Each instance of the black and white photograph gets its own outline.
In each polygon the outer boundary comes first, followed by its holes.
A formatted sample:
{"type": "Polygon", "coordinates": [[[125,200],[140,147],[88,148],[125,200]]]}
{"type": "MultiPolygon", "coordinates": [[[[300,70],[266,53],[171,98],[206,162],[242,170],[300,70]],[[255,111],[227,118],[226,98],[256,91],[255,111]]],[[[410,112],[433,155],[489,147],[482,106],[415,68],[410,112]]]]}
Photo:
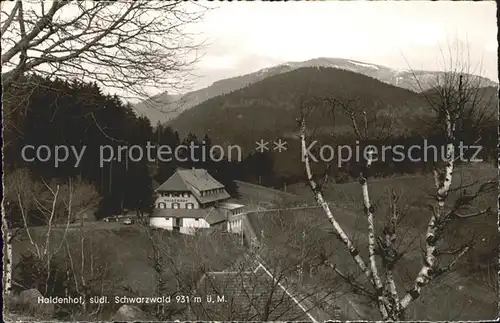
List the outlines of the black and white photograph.
{"type": "Polygon", "coordinates": [[[497,2],[491,1],[111,1],[20,0],[0,2],[2,109],[3,198],[2,203],[3,322],[193,321],[244,322],[403,321],[490,321],[499,318],[499,155],[497,2]]]}

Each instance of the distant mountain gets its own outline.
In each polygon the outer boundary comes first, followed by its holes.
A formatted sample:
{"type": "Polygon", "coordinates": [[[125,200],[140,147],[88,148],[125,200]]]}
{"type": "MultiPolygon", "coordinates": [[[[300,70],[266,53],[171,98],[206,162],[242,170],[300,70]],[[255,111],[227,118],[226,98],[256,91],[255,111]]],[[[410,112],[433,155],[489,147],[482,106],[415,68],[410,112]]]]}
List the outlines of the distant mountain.
{"type": "MultiPolygon", "coordinates": [[[[296,118],[300,117],[300,103],[303,98],[333,97],[344,100],[358,99],[355,108],[367,111],[368,116],[378,116],[379,122],[393,120],[393,133],[402,132],[414,125],[414,118],[421,116],[429,111],[419,94],[408,90],[384,83],[370,77],[341,69],[317,67],[305,67],[272,76],[227,94],[215,97],[181,113],[178,117],[166,123],[177,130],[181,136],[191,132],[200,137],[207,133],[216,144],[239,144],[245,149],[253,147],[260,138],[296,137],[297,125],[296,118]]],[[[311,128],[315,128],[317,132],[331,135],[350,131],[350,120],[340,113],[336,114],[334,123],[330,106],[324,106],[311,115],[311,128]]]]}
{"type": "MultiPolygon", "coordinates": [[[[184,111],[189,109],[207,100],[217,96],[229,93],[272,76],[288,72],[305,67],[330,67],[349,71],[372,77],[382,82],[418,92],[427,90],[432,87],[432,80],[434,80],[437,74],[441,74],[444,72],[422,71],[413,71],[392,69],[384,66],[346,59],[338,58],[317,58],[301,62],[289,62],[272,67],[263,69],[253,73],[226,79],[215,82],[209,87],[187,93],[182,96],[171,96],[166,93],[160,94],[148,101],[139,103],[135,107],[138,113],[146,115],[155,126],[158,121],[163,123],[175,118],[184,111]],[[416,80],[415,76],[419,80],[420,86],[416,80]]],[[[498,86],[491,80],[484,78],[484,86],[498,86]]]]}
{"type": "MultiPolygon", "coordinates": [[[[178,117],[166,123],[184,137],[191,132],[201,139],[206,133],[214,144],[221,145],[229,150],[229,145],[238,145],[243,157],[255,151],[256,143],[262,140],[269,142],[267,146],[273,157],[277,173],[285,177],[303,174],[303,166],[300,160],[300,143],[298,139],[298,125],[297,120],[301,114],[301,106],[315,107],[308,119],[309,140],[318,140],[318,146],[326,144],[335,146],[353,142],[355,138],[350,119],[330,103],[325,104],[317,98],[333,98],[346,102],[354,99],[350,107],[359,113],[365,110],[370,134],[383,133],[394,137],[428,135],[436,126],[432,123],[435,115],[425,98],[431,93],[422,94],[382,82],[374,78],[342,69],[317,67],[304,67],[269,77],[240,89],[209,99],[194,107],[181,113],[178,117]],[[274,141],[281,139],[287,142],[286,152],[276,152],[274,141]]],[[[480,95],[489,106],[490,111],[495,111],[498,104],[495,87],[484,88],[480,95]]],[[[358,123],[363,119],[359,114],[358,123]]],[[[231,150],[233,160],[235,152],[231,150]]]]}
{"type": "Polygon", "coordinates": [[[164,123],[180,114],[181,100],[184,95],[170,95],[165,92],[138,103],[133,106],[135,111],[138,116],[142,115],[147,117],[150,121],[152,126],[156,126],[159,122],[164,123]]]}

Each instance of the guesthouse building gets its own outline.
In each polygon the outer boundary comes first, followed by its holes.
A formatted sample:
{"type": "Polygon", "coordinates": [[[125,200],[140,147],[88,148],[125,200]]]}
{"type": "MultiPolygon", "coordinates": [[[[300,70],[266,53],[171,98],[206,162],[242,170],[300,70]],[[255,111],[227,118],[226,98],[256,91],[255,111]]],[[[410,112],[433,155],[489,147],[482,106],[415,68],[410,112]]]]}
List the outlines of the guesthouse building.
{"type": "Polygon", "coordinates": [[[217,227],[221,227],[228,230],[230,225],[233,232],[239,224],[241,228],[241,221],[238,223],[238,216],[243,213],[243,205],[234,203],[229,203],[230,196],[227,192],[223,184],[214,179],[205,169],[182,169],[178,168],[175,173],[155,190],[156,197],[154,210],[150,216],[149,223],[151,227],[161,228],[188,234],[192,234],[198,229],[217,227]]]}

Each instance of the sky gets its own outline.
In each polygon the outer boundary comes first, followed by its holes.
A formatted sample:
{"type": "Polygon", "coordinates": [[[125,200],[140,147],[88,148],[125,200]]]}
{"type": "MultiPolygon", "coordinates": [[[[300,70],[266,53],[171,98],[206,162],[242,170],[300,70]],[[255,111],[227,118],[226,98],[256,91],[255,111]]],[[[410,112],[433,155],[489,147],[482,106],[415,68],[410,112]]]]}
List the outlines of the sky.
{"type": "MultiPolygon", "coordinates": [[[[447,49],[449,44],[458,41],[469,46],[471,66],[481,66],[480,74],[498,82],[496,5],[494,1],[471,2],[467,1],[454,2],[448,1],[310,1],[267,2],[253,1],[211,2],[201,1],[196,5],[185,3],[192,8],[198,8],[200,4],[211,8],[200,23],[188,27],[187,31],[197,33],[196,40],[208,43],[198,54],[202,57],[192,68],[192,73],[196,75],[181,91],[186,92],[208,86],[218,80],[253,72],[272,66],[291,61],[303,61],[319,57],[344,58],[401,69],[443,70],[441,49],[447,49]]],[[[158,94],[166,90],[173,94],[177,92],[164,88],[151,88],[150,95],[158,94]]],[[[2,3],[2,9],[7,9],[14,3],[2,3]]],[[[69,13],[76,8],[67,7],[69,13]]]]}
{"type": "Polygon", "coordinates": [[[220,79],[244,74],[289,61],[302,61],[319,57],[347,58],[400,69],[443,70],[441,49],[447,49],[449,44],[457,40],[469,45],[472,65],[482,65],[482,75],[498,82],[496,5],[494,1],[484,2],[377,1],[273,2],[227,2],[217,3],[217,8],[209,11],[202,22],[195,27],[209,43],[203,50],[203,56],[193,70],[198,76],[193,88],[202,88],[220,79]]]}

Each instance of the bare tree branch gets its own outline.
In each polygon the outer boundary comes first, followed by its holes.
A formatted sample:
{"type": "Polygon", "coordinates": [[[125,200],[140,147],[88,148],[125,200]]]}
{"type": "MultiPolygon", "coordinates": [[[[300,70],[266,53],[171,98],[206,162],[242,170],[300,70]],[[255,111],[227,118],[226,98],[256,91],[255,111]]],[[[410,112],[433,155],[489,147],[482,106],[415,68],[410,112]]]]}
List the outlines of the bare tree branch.
{"type": "Polygon", "coordinates": [[[127,3],[123,2],[85,2],[53,1],[49,9],[45,10],[42,0],[39,5],[29,4],[29,13],[24,13],[21,2],[17,2],[8,13],[1,12],[8,17],[2,27],[2,67],[4,71],[2,77],[5,91],[25,73],[34,73],[67,79],[84,77],[85,81],[94,81],[105,87],[116,90],[120,90],[140,98],[148,98],[152,88],[177,89],[185,84],[189,75],[189,66],[198,59],[196,52],[203,46],[203,41],[194,40],[196,35],[188,29],[200,20],[207,9],[203,4],[191,2],[161,2],[139,1],[127,3]],[[11,24],[17,13],[19,25],[11,24]]]}

